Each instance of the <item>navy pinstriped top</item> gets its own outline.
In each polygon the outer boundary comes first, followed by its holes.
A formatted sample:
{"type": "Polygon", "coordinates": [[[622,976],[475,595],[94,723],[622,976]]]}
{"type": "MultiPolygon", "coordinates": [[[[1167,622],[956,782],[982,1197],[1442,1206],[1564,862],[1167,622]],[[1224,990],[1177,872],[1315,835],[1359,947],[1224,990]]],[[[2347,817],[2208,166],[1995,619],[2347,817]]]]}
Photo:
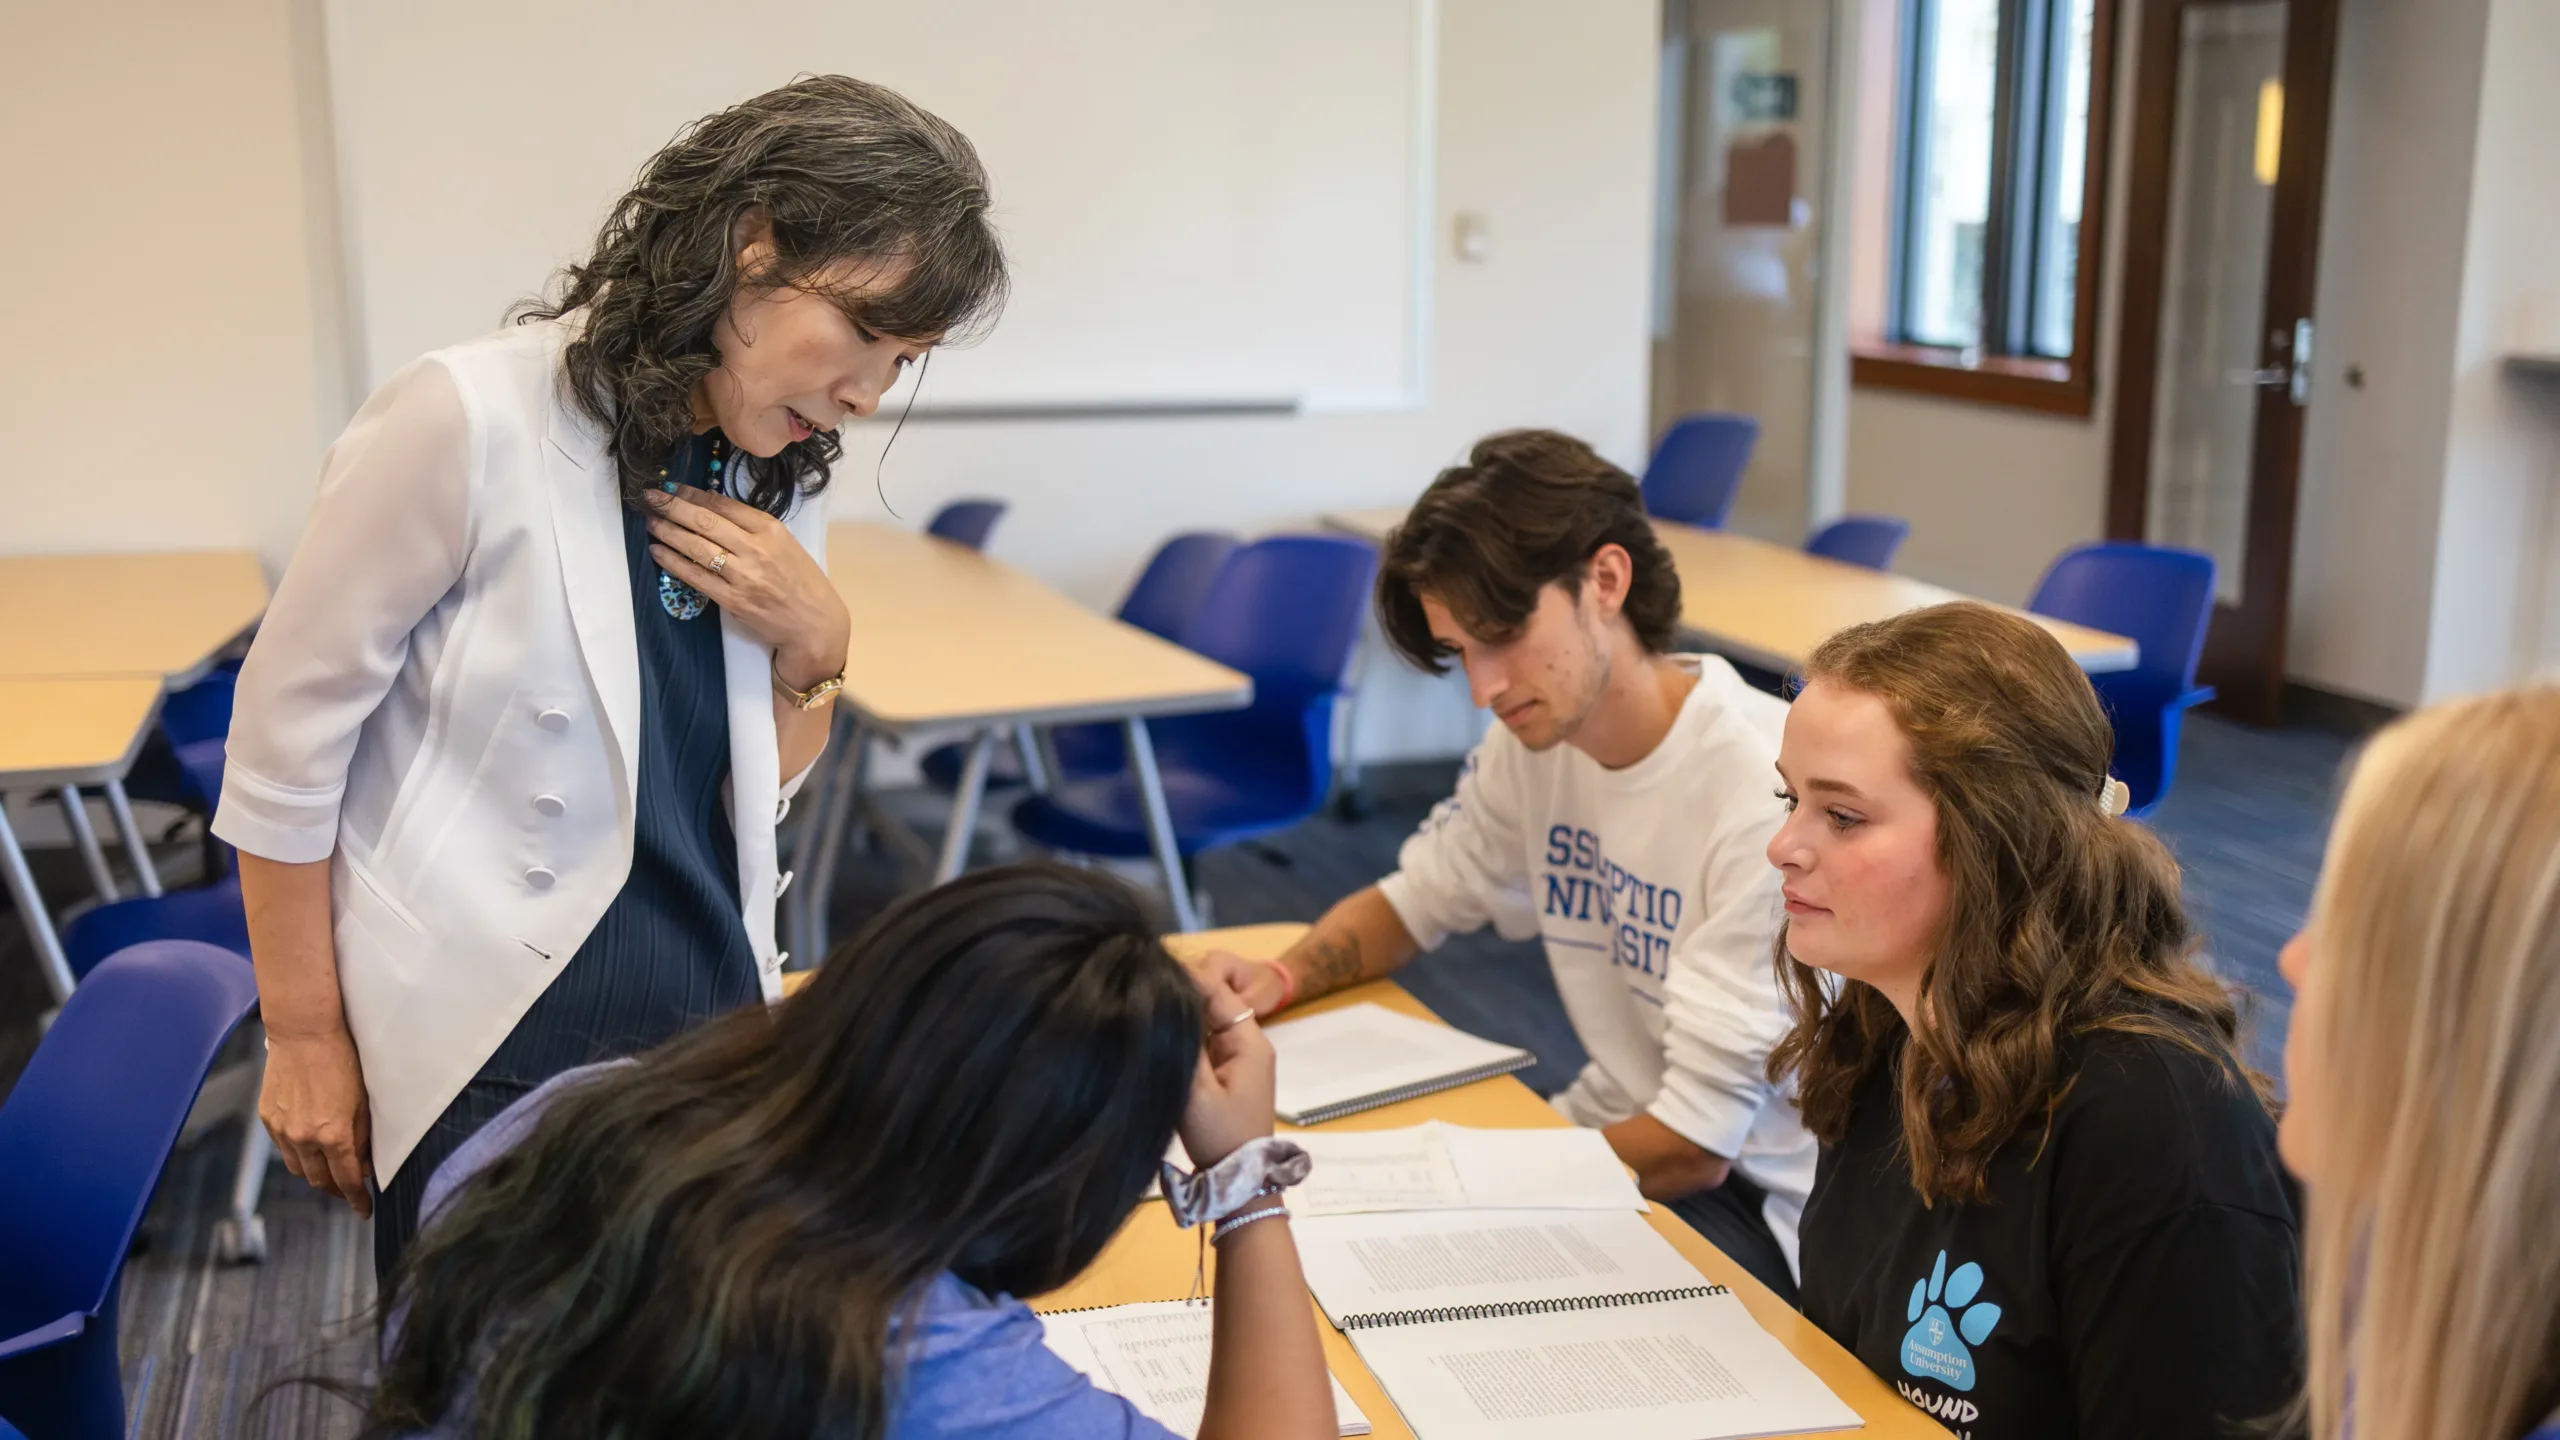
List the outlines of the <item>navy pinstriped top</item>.
{"type": "MultiPolygon", "coordinates": [[[[571,1067],[643,1051],[714,1016],[759,1000],[762,991],[741,913],[735,842],[725,792],[731,758],[719,609],[706,605],[691,619],[676,619],[659,600],[659,571],[641,513],[625,507],[624,534],[639,661],[641,710],[633,861],[623,886],[590,935],[481,1071],[482,1078],[537,1084],[571,1067]]],[[[698,487],[709,482],[710,437],[696,436],[670,461],[669,474],[698,487]]]]}

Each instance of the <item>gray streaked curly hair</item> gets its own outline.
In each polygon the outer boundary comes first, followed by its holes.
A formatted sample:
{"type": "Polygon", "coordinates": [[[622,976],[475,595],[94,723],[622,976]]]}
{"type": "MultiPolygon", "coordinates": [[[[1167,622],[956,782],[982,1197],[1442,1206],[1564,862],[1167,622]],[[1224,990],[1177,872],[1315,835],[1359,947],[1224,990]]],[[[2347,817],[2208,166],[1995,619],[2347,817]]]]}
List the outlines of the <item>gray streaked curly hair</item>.
{"type": "MultiPolygon", "coordinates": [[[[615,204],[586,260],[563,270],[550,297],[522,302],[511,314],[519,323],[583,312],[583,330],[566,349],[564,378],[575,404],[607,431],[627,503],[651,489],[659,464],[693,428],[692,390],[719,362],[713,329],[740,287],[823,287],[827,271],[849,261],[903,264],[904,276],[888,293],[830,295],[857,323],[888,336],[958,339],[993,321],[1007,295],[1006,263],[990,217],[990,183],[973,147],[956,129],[883,86],[832,75],[808,76],[693,123],[648,161],[634,187],[615,204]],[[737,268],[736,226],[759,207],[771,218],[773,257],[752,274],[737,268]]],[[[767,459],[748,456],[747,502],[778,515],[824,488],[842,447],[835,432],[821,431],[767,459]]]]}

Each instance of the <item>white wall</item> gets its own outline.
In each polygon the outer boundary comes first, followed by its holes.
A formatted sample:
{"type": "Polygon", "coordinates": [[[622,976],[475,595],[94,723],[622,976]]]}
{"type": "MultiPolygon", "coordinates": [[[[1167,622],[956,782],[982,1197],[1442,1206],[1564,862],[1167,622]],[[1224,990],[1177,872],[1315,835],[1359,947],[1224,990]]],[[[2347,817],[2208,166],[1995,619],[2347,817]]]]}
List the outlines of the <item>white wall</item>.
{"type": "Polygon", "coordinates": [[[252,546],[281,561],[301,529],[324,436],[341,420],[324,159],[305,145],[320,93],[296,0],[120,0],[115,3],[0,4],[0,52],[13,60],[0,96],[0,193],[9,196],[12,223],[0,229],[0,334],[10,338],[0,391],[0,431],[15,437],[18,459],[0,549],[15,552],[252,546]]]}
{"type": "MultiPolygon", "coordinates": [[[[1252,530],[1309,523],[1324,509],[1405,502],[1484,432],[1540,424],[1578,433],[1622,465],[1639,466],[1644,456],[1652,185],[1660,19],[1655,0],[1577,4],[1568,22],[1546,0],[1467,0],[1442,7],[1437,201],[1440,213],[1431,404],[1419,411],[1292,418],[910,425],[887,458],[887,498],[911,521],[956,494],[1003,494],[1014,504],[990,547],[1097,605],[1111,603],[1161,534],[1202,525],[1252,530]],[[1445,243],[1456,212],[1486,216],[1493,252],[1483,264],[1455,260],[1445,243]]],[[[1370,758],[1456,752],[1476,735],[1475,715],[1451,686],[1428,686],[1382,657],[1360,712],[1359,752],[1370,758]]],[[[833,506],[844,517],[879,516],[872,460],[889,427],[851,429],[833,506]]]]}
{"type": "Polygon", "coordinates": [[[2560,347],[2560,190],[2550,146],[2560,133],[2560,7],[2549,0],[2491,0],[2481,78],[2469,226],[2462,257],[2462,290],[2452,362],[2449,429],[2424,692],[2431,698],[2511,684],[2544,667],[2560,644],[2560,631],[2548,626],[2554,490],[2560,483],[2560,384],[2511,378],[2501,363],[2512,351],[2560,347]]]}
{"type": "MultiPolygon", "coordinates": [[[[19,485],[0,551],[252,545],[280,567],[299,534],[324,442],[349,412],[317,10],[314,0],[95,0],[91,3],[0,6],[0,53],[25,58],[0,100],[12,146],[0,157],[0,181],[25,203],[0,248],[17,282],[0,299],[0,330],[15,340],[0,410],[9,434],[68,442],[34,458],[63,468],[60,483],[19,485]]],[[[1440,238],[1430,404],[1415,411],[1292,419],[909,425],[886,464],[886,495],[909,522],[960,493],[1002,494],[1015,505],[992,548],[1097,605],[1112,602],[1156,539],[1179,528],[1302,526],[1327,507],[1401,502],[1487,430],[1530,423],[1568,428],[1630,466],[1643,455],[1659,0],[1585,0],[1565,14],[1544,0],[1471,0],[1443,7],[1437,178],[1440,238]],[[1447,257],[1448,216],[1463,209],[1489,217],[1493,254],[1477,265],[1447,257]]],[[[1448,753],[1476,733],[1462,693],[1387,675],[1361,713],[1365,754],[1448,753]]],[[[888,425],[853,429],[831,505],[843,517],[880,516],[873,465],[888,425]]]]}
{"type": "Polygon", "coordinates": [[[2324,687],[2404,706],[2418,701],[2425,683],[2463,247],[2468,215],[2487,0],[2343,0],[2315,313],[2319,329],[2302,469],[2289,648],[2292,673],[2324,687]],[[2350,366],[2363,371],[2362,388],[2345,383],[2350,366]]]}

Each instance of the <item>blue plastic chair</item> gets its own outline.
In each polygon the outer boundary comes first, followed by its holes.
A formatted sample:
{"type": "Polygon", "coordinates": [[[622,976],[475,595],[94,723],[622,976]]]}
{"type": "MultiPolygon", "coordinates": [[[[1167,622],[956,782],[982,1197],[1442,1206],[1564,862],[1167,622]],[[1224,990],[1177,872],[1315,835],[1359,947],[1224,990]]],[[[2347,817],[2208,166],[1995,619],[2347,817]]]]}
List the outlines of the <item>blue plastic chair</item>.
{"type": "MultiPolygon", "coordinates": [[[[1221,568],[1241,542],[1230,533],[1202,531],[1176,535],[1158,548],[1115,613],[1125,623],[1176,643],[1221,568]]],[[[1123,743],[1117,726],[1106,724],[1060,726],[1049,731],[1050,749],[1065,778],[1112,773],[1123,760],[1123,743]]],[[[958,790],[970,745],[955,743],[936,748],[925,756],[920,767],[927,782],[947,794],[958,790]]],[[[1018,788],[1029,783],[1018,748],[1001,745],[991,753],[986,789],[1018,788]]]]}
{"type": "Polygon", "coordinates": [[[1664,434],[1647,466],[1640,486],[1647,511],[1653,517],[1710,529],[1721,528],[1725,523],[1759,435],[1759,421],[1747,415],[1704,413],[1683,417],[1664,434]]]}
{"type": "Polygon", "coordinates": [[[1843,516],[1824,526],[1807,540],[1805,548],[1809,554],[1882,571],[1890,571],[1897,551],[1909,533],[1911,522],[1898,517],[1879,515],[1843,516]]]}
{"type": "Polygon", "coordinates": [[[2131,816],[2147,817],[2171,789],[2185,710],[2215,697],[2213,689],[2195,687],[2194,680],[2215,603],[2215,561],[2208,555],[2190,550],[2122,542],[2083,545],[2065,552],[2044,575],[2027,607],[2034,612],[2135,639],[2140,649],[2136,669],[2090,676],[2116,730],[2112,773],[2128,787],[2131,816]]]}
{"type": "MultiPolygon", "coordinates": [[[[1332,786],[1332,727],[1378,559],[1374,546],[1348,537],[1292,535],[1269,538],[1238,548],[1220,571],[1181,640],[1188,648],[1251,676],[1255,698],[1245,710],[1158,720],[1150,728],[1179,854],[1185,857],[1291,827],[1318,811],[1332,786]]],[[[1016,805],[1013,822],[1026,839],[1052,850],[1135,859],[1152,853],[1139,788],[1125,768],[1110,775],[1075,779],[1016,805]]]]}
{"type": "Polygon", "coordinates": [[[43,1440],[115,1440],[125,1432],[118,1364],[118,1293],[124,1258],[203,1081],[222,1044],[257,1000],[250,963],[220,947],[185,941],[162,941],[127,949],[99,964],[71,996],[0,1110],[0,1276],[0,1412],[43,1440]]]}
{"type": "Polygon", "coordinates": [[[927,525],[927,533],[974,550],[983,550],[992,530],[1009,508],[1004,500],[971,499],[951,502],[942,508],[927,525]]]}
{"type": "Polygon", "coordinates": [[[239,880],[235,875],[201,888],[167,892],[159,897],[135,897],[99,905],[81,913],[62,928],[61,940],[67,963],[76,978],[84,978],[109,956],[135,945],[159,940],[184,939],[215,945],[247,959],[251,953],[239,880]]]}

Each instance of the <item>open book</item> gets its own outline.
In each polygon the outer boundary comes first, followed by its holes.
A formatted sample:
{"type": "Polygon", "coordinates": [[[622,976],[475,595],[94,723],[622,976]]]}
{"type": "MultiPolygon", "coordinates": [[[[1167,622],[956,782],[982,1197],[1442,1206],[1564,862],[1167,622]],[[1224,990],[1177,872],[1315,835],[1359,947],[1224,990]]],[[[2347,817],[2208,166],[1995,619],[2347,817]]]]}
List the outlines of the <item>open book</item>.
{"type": "Polygon", "coordinates": [[[1613,1440],[1708,1440],[1859,1428],[1863,1421],[1754,1320],[1731,1292],[1709,1283],[1639,1215],[1630,1211],[1446,1211],[1333,1216],[1295,1223],[1309,1284],[1329,1318],[1347,1335],[1420,1440],[1527,1440],[1533,1436],[1606,1433],[1613,1440]]]}
{"type": "MultiPolygon", "coordinates": [[[[1041,1316],[1048,1348],[1102,1388],[1118,1393],[1155,1421],[1182,1437],[1196,1437],[1203,1419],[1211,1351],[1213,1310],[1209,1304],[1172,1301],[1046,1313],[1041,1316]]],[[[1371,1424],[1340,1385],[1330,1379],[1340,1436],[1370,1435],[1371,1424]]]]}
{"type": "Polygon", "coordinates": [[[1292,1125],[1308,1126],[1525,1068],[1537,1062],[1531,1052],[1490,1042],[1440,1024],[1404,1015],[1371,1002],[1269,1026],[1266,1032],[1278,1055],[1278,1117],[1292,1125]]]}

